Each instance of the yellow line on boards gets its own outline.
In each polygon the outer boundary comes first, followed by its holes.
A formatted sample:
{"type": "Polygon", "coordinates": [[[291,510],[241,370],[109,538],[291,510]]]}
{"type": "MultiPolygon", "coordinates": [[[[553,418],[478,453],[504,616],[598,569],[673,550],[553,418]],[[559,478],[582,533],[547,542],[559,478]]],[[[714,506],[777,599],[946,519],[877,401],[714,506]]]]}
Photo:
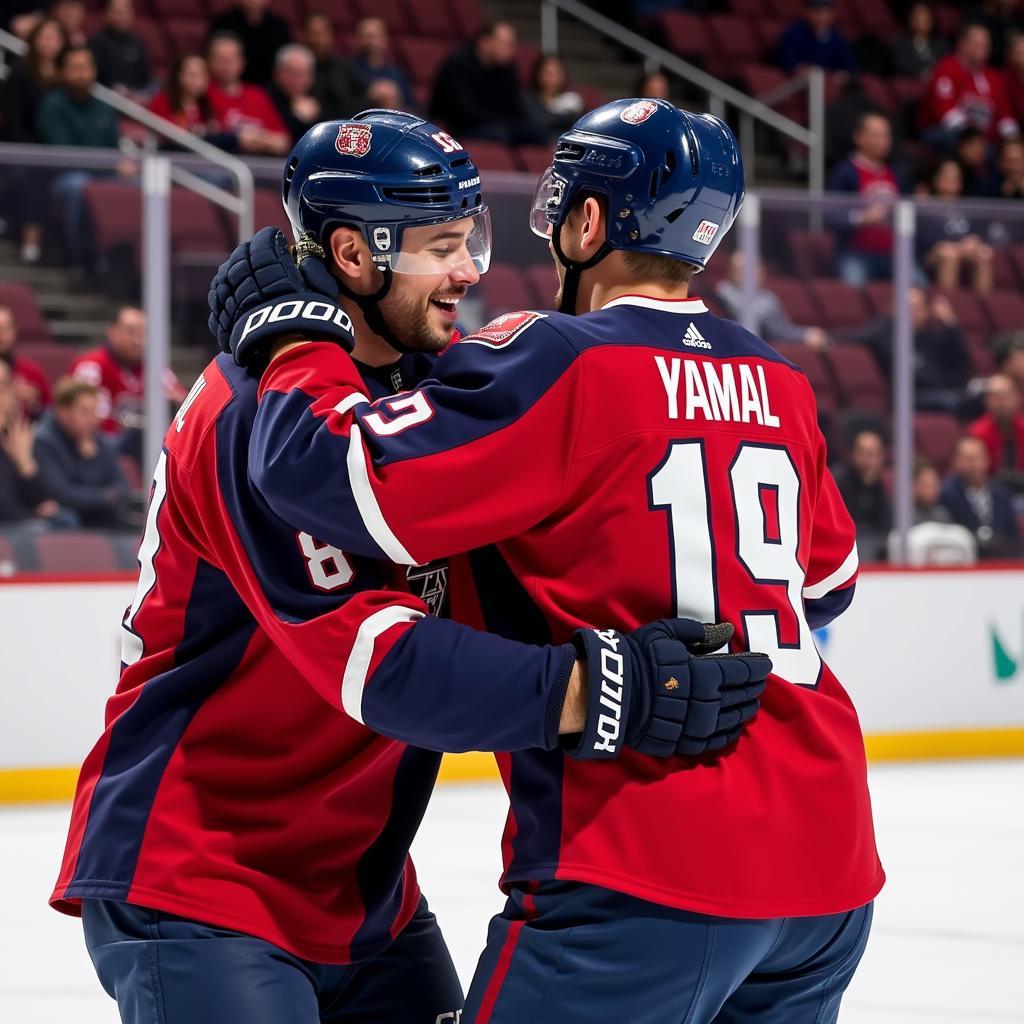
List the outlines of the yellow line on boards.
{"type": "MultiPolygon", "coordinates": [[[[872,734],[865,737],[866,752],[871,761],[907,761],[937,759],[1024,756],[1024,728],[872,734]]],[[[78,769],[70,767],[0,769],[0,804],[65,802],[73,796],[78,769]]],[[[445,784],[499,780],[494,757],[489,753],[471,752],[444,756],[438,780],[445,784]]]]}

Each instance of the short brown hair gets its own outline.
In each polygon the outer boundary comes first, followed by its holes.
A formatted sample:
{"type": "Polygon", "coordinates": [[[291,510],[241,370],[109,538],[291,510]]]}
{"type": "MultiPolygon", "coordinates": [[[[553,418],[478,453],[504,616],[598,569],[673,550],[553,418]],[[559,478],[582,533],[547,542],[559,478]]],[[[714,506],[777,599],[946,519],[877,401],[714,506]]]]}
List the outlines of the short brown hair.
{"type": "Polygon", "coordinates": [[[697,270],[694,265],[675,258],[657,254],[627,251],[624,255],[625,266],[635,277],[644,281],[655,282],[672,286],[686,284],[690,282],[697,270]]]}
{"type": "Polygon", "coordinates": [[[70,408],[80,396],[86,395],[96,397],[99,393],[99,389],[87,381],[69,376],[65,376],[58,381],[54,389],[54,404],[61,408],[70,408]]]}

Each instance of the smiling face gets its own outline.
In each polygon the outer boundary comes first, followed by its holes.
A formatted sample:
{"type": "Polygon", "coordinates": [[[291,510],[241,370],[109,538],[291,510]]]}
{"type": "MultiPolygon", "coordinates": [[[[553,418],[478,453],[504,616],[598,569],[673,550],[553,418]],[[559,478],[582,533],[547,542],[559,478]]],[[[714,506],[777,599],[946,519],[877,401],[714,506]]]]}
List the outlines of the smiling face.
{"type": "Polygon", "coordinates": [[[471,255],[471,237],[476,227],[472,217],[447,223],[405,229],[391,289],[380,305],[384,318],[406,346],[416,351],[437,352],[449,345],[458,313],[458,303],[481,278],[471,255]]]}

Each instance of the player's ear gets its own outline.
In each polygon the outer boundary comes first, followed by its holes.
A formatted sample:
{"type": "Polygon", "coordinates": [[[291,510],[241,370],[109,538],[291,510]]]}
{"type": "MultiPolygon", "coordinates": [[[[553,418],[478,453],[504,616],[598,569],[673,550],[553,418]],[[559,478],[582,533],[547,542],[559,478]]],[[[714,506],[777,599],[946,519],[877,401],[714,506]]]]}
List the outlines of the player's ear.
{"type": "Polygon", "coordinates": [[[356,228],[340,227],[334,230],[330,237],[330,246],[331,268],[336,275],[356,281],[365,276],[372,267],[372,260],[362,235],[356,228]]]}
{"type": "Polygon", "coordinates": [[[599,248],[606,238],[606,228],[604,210],[602,205],[597,198],[590,196],[585,199],[582,208],[583,222],[580,237],[580,242],[586,258],[599,248]]]}

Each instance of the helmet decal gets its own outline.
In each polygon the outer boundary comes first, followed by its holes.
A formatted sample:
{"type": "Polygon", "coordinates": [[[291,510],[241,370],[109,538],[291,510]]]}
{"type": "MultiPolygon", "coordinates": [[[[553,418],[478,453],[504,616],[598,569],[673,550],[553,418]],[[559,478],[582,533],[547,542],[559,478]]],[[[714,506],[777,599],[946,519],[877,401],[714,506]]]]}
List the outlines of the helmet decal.
{"type": "Polygon", "coordinates": [[[388,251],[391,247],[391,228],[384,226],[374,228],[373,233],[373,242],[375,247],[382,252],[388,251]]]}
{"type": "Polygon", "coordinates": [[[359,157],[363,157],[370,151],[372,142],[372,125],[344,123],[339,126],[335,147],[339,154],[359,157]]]}
{"type": "Polygon", "coordinates": [[[639,100],[624,109],[620,114],[620,119],[627,124],[639,125],[647,120],[658,110],[658,106],[655,102],[648,100],[639,100]]]}
{"type": "Polygon", "coordinates": [[[719,225],[710,221],[702,220],[692,236],[693,240],[705,245],[710,245],[714,239],[719,229],[719,225]]]}

